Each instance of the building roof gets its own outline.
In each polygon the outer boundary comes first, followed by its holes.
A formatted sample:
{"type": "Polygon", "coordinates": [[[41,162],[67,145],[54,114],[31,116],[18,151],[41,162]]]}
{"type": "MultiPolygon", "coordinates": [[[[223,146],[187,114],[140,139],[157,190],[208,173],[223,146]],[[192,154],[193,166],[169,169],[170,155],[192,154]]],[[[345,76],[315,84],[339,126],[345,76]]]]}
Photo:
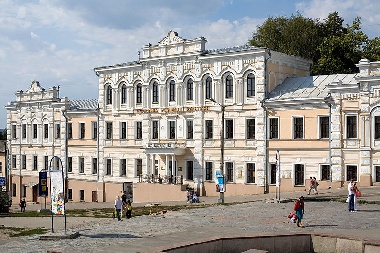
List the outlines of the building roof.
{"type": "Polygon", "coordinates": [[[267,101],[283,100],[294,99],[317,98],[323,98],[327,97],[330,90],[328,86],[335,82],[339,82],[343,86],[350,86],[354,84],[357,84],[357,80],[355,78],[358,74],[334,74],[332,75],[326,75],[312,76],[298,77],[286,78],[283,83],[277,86],[269,95],[267,101]]]}
{"type": "Polygon", "coordinates": [[[70,110],[96,110],[98,107],[98,99],[82,99],[80,100],[71,100],[71,105],[70,110]]]}

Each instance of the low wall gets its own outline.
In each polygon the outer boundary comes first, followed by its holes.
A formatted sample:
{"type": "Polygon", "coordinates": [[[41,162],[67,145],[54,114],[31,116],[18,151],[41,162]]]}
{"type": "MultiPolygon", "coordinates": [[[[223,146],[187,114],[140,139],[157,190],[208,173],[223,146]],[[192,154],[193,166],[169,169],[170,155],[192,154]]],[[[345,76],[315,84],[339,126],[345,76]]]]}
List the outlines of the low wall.
{"type": "Polygon", "coordinates": [[[133,186],[133,200],[135,203],[150,202],[178,201],[186,201],[186,191],[183,191],[181,185],[162,184],[142,183],[135,183],[133,186]]]}
{"type": "Polygon", "coordinates": [[[162,252],[180,253],[184,252],[188,253],[197,252],[221,252],[225,253],[256,252],[250,250],[260,250],[257,252],[263,252],[274,253],[278,252],[301,253],[309,252],[328,253],[371,253],[380,252],[380,242],[374,242],[357,239],[346,238],[342,237],[336,237],[329,235],[305,234],[294,234],[290,235],[257,236],[213,238],[205,239],[200,241],[196,241],[185,244],[180,244],[163,247],[148,251],[145,253],[162,252]]]}

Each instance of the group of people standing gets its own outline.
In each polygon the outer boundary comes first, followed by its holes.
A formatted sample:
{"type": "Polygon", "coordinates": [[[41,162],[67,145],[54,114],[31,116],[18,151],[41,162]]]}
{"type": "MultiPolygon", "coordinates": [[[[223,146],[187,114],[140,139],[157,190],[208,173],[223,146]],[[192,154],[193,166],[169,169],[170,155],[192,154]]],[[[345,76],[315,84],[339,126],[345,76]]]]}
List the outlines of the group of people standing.
{"type": "Polygon", "coordinates": [[[119,196],[116,197],[115,204],[115,208],[117,216],[118,221],[121,221],[122,216],[125,212],[125,217],[128,219],[132,217],[132,208],[131,201],[128,199],[127,201],[127,196],[126,191],[124,191],[121,197],[119,196]]]}

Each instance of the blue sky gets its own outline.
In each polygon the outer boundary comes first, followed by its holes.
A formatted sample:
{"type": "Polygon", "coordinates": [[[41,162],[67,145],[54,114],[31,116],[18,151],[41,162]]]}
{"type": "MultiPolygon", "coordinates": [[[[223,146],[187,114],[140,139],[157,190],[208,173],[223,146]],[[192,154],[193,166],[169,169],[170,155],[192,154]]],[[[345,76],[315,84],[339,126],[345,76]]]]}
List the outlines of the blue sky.
{"type": "Polygon", "coordinates": [[[138,60],[138,50],[148,43],[156,44],[171,30],[177,31],[184,39],[192,39],[202,36],[209,40],[205,48],[212,49],[242,45],[246,43],[258,25],[262,24],[268,17],[289,16],[298,12],[306,17],[325,19],[332,11],[338,11],[339,15],[345,19],[345,23],[351,23],[356,16],[362,17],[362,30],[372,38],[380,35],[380,4],[376,1],[364,0],[228,0],[92,0],[0,0],[0,128],[6,128],[6,111],[4,107],[9,101],[15,100],[15,91],[28,89],[33,80],[38,80],[45,89],[60,85],[60,95],[73,99],[98,98],[98,81],[93,69],[97,67],[138,60]]]}

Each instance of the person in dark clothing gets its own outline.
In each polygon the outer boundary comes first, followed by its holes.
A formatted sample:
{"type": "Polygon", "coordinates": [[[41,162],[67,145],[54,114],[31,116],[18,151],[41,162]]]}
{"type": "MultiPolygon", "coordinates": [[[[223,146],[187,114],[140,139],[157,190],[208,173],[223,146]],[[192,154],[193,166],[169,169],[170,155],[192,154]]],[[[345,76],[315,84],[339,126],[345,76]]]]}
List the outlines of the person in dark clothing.
{"type": "Polygon", "coordinates": [[[25,198],[23,198],[20,202],[21,212],[25,212],[26,204],[25,198]]]}

